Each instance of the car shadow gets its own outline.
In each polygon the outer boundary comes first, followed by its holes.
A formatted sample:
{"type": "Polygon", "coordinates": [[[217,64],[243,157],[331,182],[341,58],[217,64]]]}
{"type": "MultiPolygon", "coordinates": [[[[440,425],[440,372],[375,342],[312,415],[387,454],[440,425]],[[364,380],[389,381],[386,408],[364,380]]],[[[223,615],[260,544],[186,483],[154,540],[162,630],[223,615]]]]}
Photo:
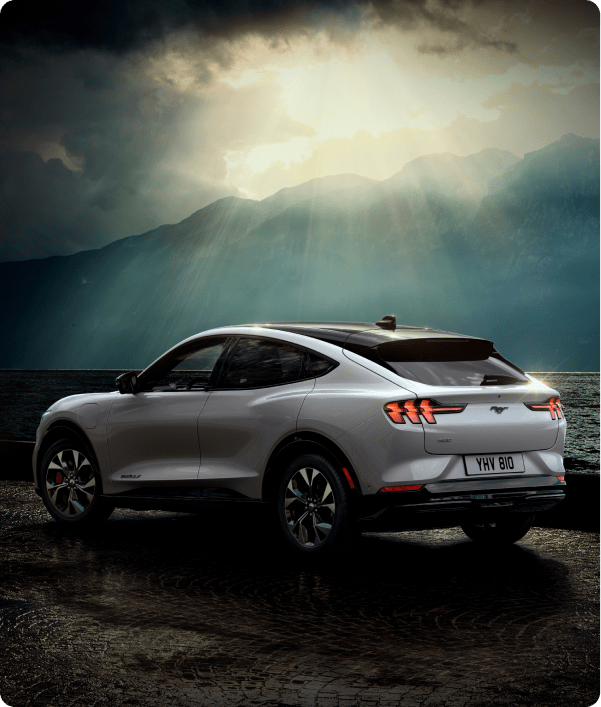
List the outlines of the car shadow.
{"type": "MultiPolygon", "coordinates": [[[[269,596],[277,605],[304,597],[303,601],[327,602],[342,615],[359,610],[373,621],[387,608],[393,612],[433,605],[452,606],[454,611],[472,611],[475,604],[497,615],[510,612],[514,623],[522,616],[531,621],[533,611],[542,617],[557,612],[556,601],[545,601],[567,591],[569,570],[563,562],[528,546],[528,535],[521,543],[497,548],[482,547],[466,538],[459,530],[363,535],[351,555],[317,560],[293,555],[278,541],[274,528],[264,520],[227,513],[206,514],[202,517],[182,514],[133,512],[127,511],[94,529],[73,531],[50,520],[38,528],[38,553],[54,559],[62,576],[72,573],[75,587],[79,581],[93,583],[96,576],[104,586],[109,576],[119,585],[119,592],[135,597],[135,583],[143,581],[143,594],[148,598],[156,588],[157,597],[167,590],[171,597],[201,596],[209,592],[240,599],[255,596],[259,608],[269,596]],[[160,576],[160,582],[153,584],[152,577],[160,576]]],[[[43,576],[51,577],[54,563],[47,564],[43,576]]]]}

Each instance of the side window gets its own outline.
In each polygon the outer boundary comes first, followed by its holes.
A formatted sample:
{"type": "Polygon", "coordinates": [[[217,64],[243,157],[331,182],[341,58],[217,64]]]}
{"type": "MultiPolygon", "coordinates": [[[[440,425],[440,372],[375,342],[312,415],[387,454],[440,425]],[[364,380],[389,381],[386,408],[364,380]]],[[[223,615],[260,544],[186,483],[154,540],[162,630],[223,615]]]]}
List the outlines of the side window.
{"type": "Polygon", "coordinates": [[[219,383],[219,387],[233,389],[244,389],[283,384],[293,382],[307,378],[312,376],[304,364],[305,357],[302,351],[291,345],[259,339],[243,338],[239,339],[231,356],[228,368],[219,383]]]}
{"type": "Polygon", "coordinates": [[[168,356],[160,360],[144,374],[144,388],[148,390],[169,392],[170,391],[197,390],[205,388],[227,341],[227,337],[219,337],[189,344],[173,352],[168,356]]]}
{"type": "Polygon", "coordinates": [[[310,355],[313,376],[318,377],[324,375],[330,371],[338,365],[336,363],[317,354],[312,352],[308,355],[310,355]]]}

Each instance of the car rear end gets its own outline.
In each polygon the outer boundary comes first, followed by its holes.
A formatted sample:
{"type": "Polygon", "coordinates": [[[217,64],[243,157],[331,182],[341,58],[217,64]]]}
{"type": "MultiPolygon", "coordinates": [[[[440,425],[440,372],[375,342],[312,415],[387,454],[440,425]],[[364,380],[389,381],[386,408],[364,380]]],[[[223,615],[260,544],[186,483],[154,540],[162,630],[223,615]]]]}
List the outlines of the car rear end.
{"type": "Polygon", "coordinates": [[[401,393],[380,402],[382,412],[347,433],[342,440],[366,481],[359,509],[363,530],[376,530],[452,526],[504,517],[508,514],[533,514],[553,507],[564,498],[563,454],[566,425],[558,392],[535,380],[496,353],[492,342],[433,331],[359,335],[349,338],[346,349],[347,357],[386,376],[411,394],[401,393]]]}

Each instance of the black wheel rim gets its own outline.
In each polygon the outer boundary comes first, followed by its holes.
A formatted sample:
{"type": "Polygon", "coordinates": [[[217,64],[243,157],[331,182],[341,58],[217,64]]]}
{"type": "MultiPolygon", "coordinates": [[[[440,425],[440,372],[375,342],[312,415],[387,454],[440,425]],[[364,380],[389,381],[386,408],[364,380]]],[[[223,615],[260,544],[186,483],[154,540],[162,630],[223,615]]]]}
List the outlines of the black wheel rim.
{"type": "Polygon", "coordinates": [[[83,514],[90,506],[94,499],[96,491],[96,481],[94,471],[89,461],[83,453],[74,449],[66,449],[59,452],[51,459],[46,472],[46,491],[50,503],[61,516],[74,517],[83,514]]]}
{"type": "Polygon", "coordinates": [[[330,483],[321,471],[308,467],[299,470],[293,474],[287,485],[284,500],[284,509],[288,531],[295,540],[302,546],[306,548],[316,547],[322,544],[328,537],[333,527],[336,513],[336,505],[334,496],[330,483]]]}

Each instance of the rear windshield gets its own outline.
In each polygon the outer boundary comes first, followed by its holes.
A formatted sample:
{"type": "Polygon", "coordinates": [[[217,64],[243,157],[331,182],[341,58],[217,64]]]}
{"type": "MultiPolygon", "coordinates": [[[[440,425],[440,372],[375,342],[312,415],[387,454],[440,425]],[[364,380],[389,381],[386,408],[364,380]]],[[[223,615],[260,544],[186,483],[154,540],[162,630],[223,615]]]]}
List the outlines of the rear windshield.
{"type": "Polygon", "coordinates": [[[494,349],[492,342],[483,340],[432,338],[428,340],[419,339],[385,343],[369,349],[357,352],[393,371],[404,378],[429,385],[453,387],[462,386],[490,386],[528,384],[529,380],[521,370],[501,357],[494,349]]]}
{"type": "Polygon", "coordinates": [[[507,385],[526,384],[530,382],[525,376],[521,374],[514,368],[500,360],[489,358],[485,360],[469,361],[387,362],[387,366],[404,378],[429,385],[450,386],[466,386],[507,385]]]}

